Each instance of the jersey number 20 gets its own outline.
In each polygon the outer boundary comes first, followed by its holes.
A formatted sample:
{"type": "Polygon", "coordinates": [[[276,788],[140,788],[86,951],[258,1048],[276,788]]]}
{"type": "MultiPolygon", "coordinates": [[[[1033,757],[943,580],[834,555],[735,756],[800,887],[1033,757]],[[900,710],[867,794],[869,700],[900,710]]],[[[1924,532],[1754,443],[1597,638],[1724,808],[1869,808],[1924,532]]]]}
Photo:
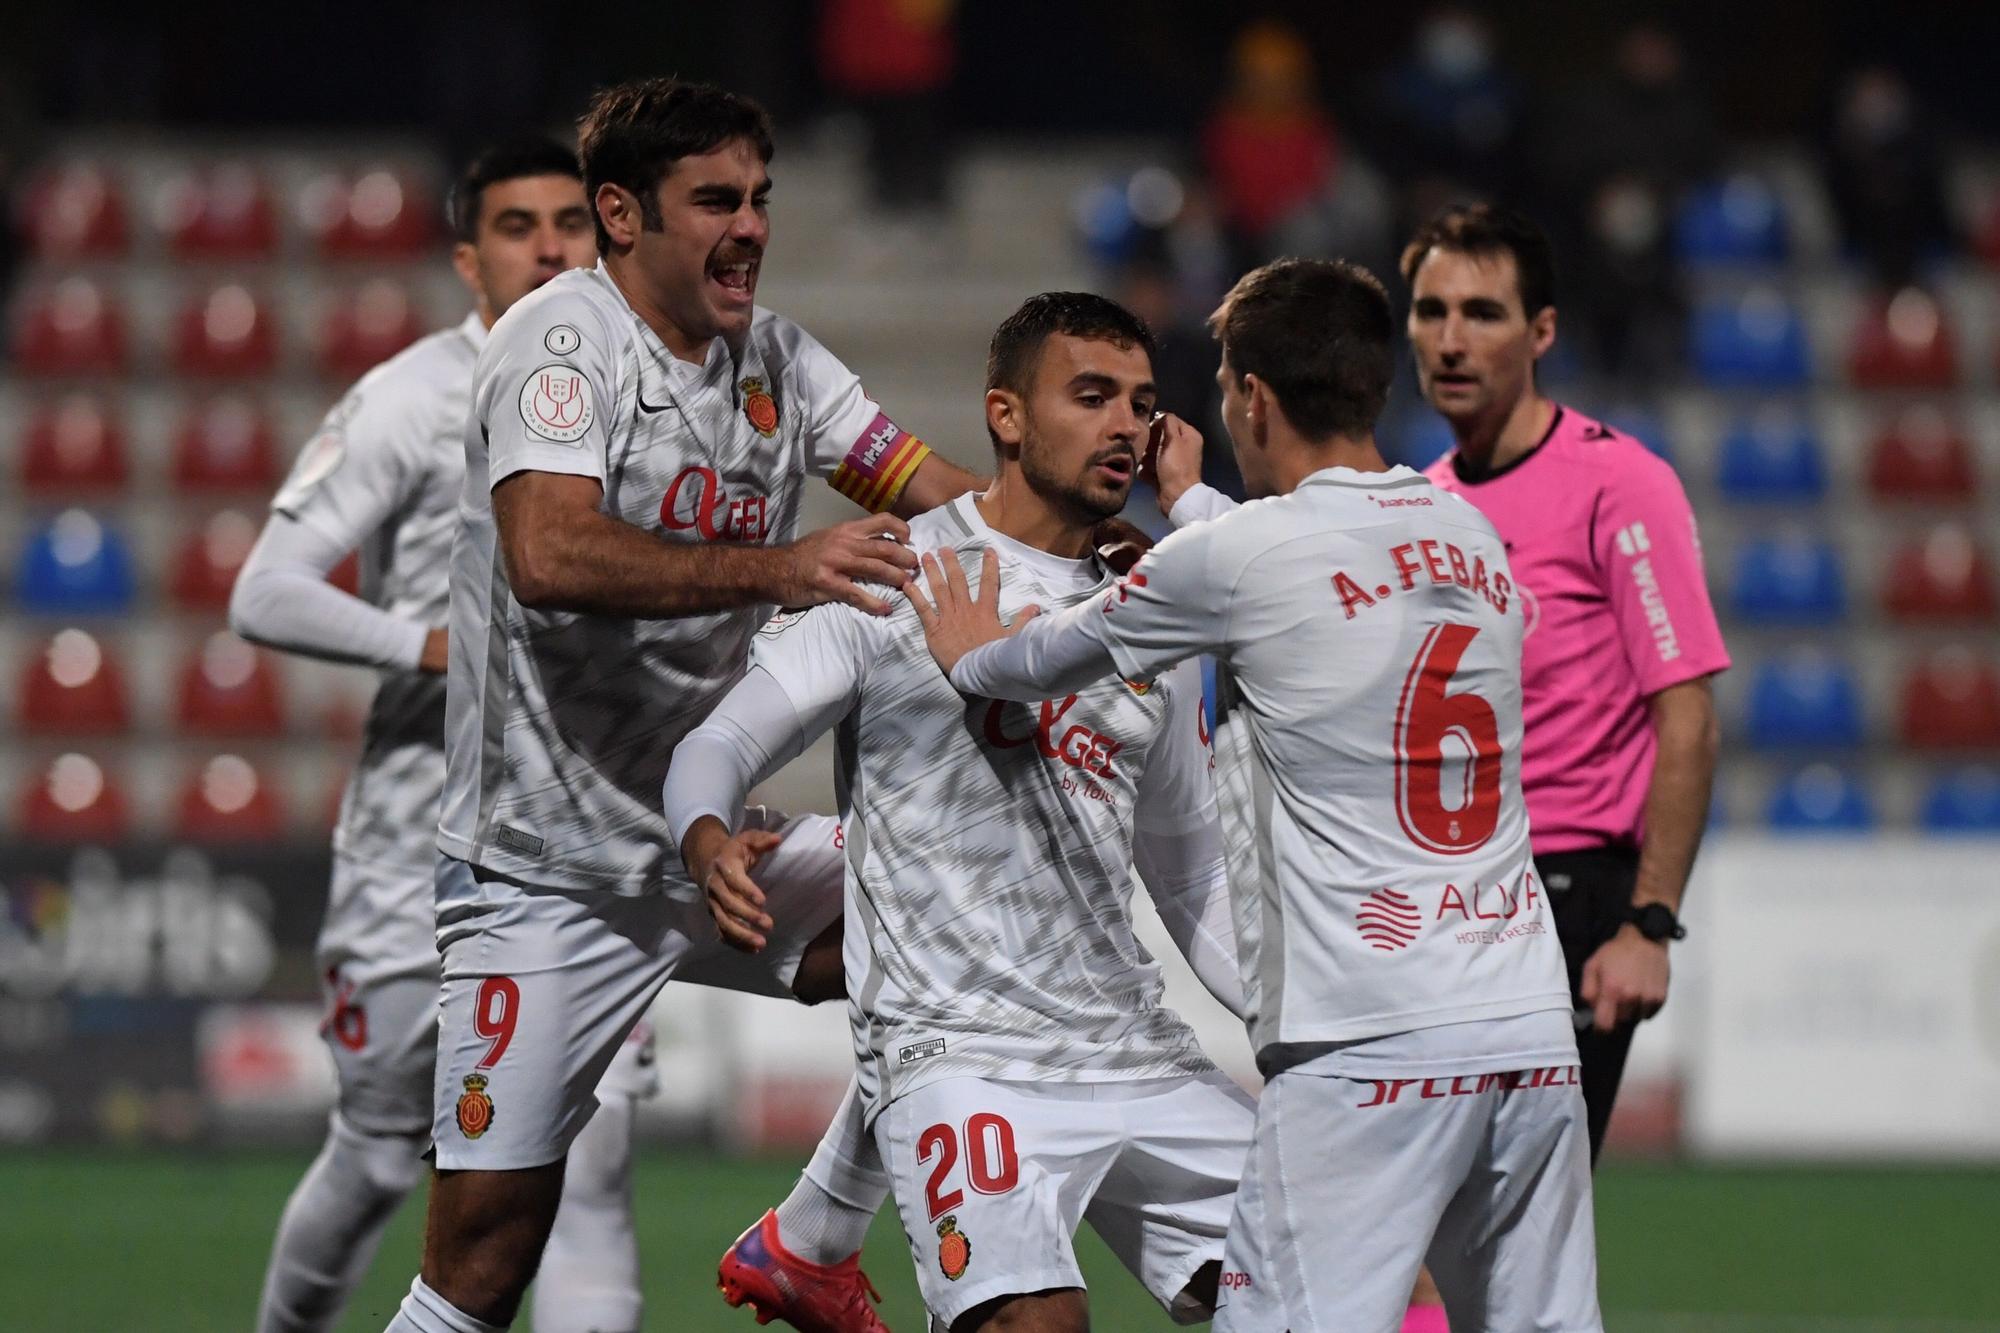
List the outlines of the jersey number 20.
{"type": "Polygon", "coordinates": [[[1476,694],[1446,692],[1465,652],[1480,632],[1477,627],[1452,622],[1434,626],[1424,639],[1402,687],[1394,727],[1396,802],[1400,825],[1414,844],[1434,853],[1463,856],[1488,842],[1497,827],[1500,811],[1502,755],[1496,715],[1491,705],[1476,694]],[[1451,801],[1447,804],[1446,777],[1451,777],[1451,801]]]}

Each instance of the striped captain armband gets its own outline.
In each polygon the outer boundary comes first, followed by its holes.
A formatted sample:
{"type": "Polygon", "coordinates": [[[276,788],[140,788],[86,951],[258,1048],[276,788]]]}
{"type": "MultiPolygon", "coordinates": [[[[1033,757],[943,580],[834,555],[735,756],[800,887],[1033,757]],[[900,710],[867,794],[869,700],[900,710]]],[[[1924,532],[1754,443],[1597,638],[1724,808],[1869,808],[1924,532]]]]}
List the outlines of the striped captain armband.
{"type": "Polygon", "coordinates": [[[879,513],[891,508],[930,451],[922,441],[900,427],[879,412],[850,448],[828,483],[837,491],[871,512],[879,513]]]}

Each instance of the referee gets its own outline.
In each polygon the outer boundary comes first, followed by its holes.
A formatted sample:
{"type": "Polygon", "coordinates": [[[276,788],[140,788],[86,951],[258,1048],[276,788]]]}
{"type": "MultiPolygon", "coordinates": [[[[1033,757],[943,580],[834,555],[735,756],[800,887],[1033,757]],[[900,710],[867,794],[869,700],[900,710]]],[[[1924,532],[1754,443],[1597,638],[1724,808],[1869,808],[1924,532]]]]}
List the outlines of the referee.
{"type": "Polygon", "coordinates": [[[1507,209],[1477,205],[1450,207],[1419,230],[1402,253],[1401,271],[1412,292],[1408,328],[1424,398],[1451,426],[1456,447],[1427,471],[1436,485],[1458,493],[1486,514],[1504,540],[1528,621],[1522,660],[1525,734],[1521,769],[1535,863],[1549,896],[1572,987],[1593,1161],[1600,1150],[1636,1024],[1660,1010],[1668,995],[1670,943],[1685,936],[1677,916],[1707,816],[1720,735],[1709,680],[1730,664],[1706,589],[1694,517],[1674,471],[1635,440],[1539,393],[1534,367],[1557,337],[1552,246],[1535,222],[1507,209]]]}

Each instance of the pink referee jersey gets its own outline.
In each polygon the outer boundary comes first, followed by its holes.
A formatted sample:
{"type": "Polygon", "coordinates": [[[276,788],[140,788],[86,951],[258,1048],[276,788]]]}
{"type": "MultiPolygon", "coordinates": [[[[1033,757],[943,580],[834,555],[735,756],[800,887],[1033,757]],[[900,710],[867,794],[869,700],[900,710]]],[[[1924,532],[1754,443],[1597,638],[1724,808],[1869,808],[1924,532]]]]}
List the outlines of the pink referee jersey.
{"type": "Polygon", "coordinates": [[[1667,687],[1721,671],[1730,663],[1707,591],[1694,515],[1674,471],[1633,438],[1560,405],[1542,444],[1490,476],[1467,479],[1455,450],[1426,470],[1435,485],[1463,496],[1487,516],[1505,543],[1514,578],[1528,603],[1522,667],[1524,735],[1521,776],[1536,855],[1639,841],[1655,746],[1647,700],[1667,687]]]}

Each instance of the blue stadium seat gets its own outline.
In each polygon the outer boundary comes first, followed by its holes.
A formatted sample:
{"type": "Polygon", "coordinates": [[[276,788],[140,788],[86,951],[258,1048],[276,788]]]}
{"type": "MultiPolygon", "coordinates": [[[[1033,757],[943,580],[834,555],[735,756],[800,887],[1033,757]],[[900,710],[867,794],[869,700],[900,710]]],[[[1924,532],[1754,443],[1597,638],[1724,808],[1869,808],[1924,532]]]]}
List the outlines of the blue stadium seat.
{"type": "Polygon", "coordinates": [[[1751,682],[1748,705],[1748,729],[1751,746],[1760,749],[1823,748],[1851,748],[1862,743],[1864,727],[1860,689],[1848,664],[1822,653],[1805,650],[1760,663],[1751,682]]]}
{"type": "Polygon", "coordinates": [[[1732,580],[1731,601],[1736,615],[1752,622],[1804,625],[1833,623],[1845,617],[1847,596],[1840,558],[1831,543],[1800,537],[1752,540],[1737,552],[1732,580]]]}
{"type": "Polygon", "coordinates": [[[1754,175],[1742,173],[1695,188],[1682,204],[1676,223],[1675,246],[1679,259],[1691,264],[1783,264],[1788,253],[1788,228],[1782,202],[1770,185],[1754,175]]]}
{"type": "Polygon", "coordinates": [[[1807,418],[1782,410],[1739,420],[1731,426],[1720,444],[1717,474],[1718,487],[1730,499],[1742,502],[1814,502],[1824,496],[1827,484],[1823,452],[1807,418]]]}
{"type": "Polygon", "coordinates": [[[1674,454],[1664,418],[1655,410],[1645,404],[1626,403],[1613,406],[1597,416],[1605,424],[1635,438],[1656,456],[1671,463],[1674,454]]]}
{"type": "Polygon", "coordinates": [[[1789,774],[1779,781],[1767,805],[1766,822],[1774,830],[1803,833],[1837,833],[1869,831],[1877,826],[1877,816],[1872,798],[1864,785],[1853,773],[1828,765],[1814,765],[1789,774]]]}
{"type": "Polygon", "coordinates": [[[2000,834],[2000,769],[1990,766],[1968,766],[1939,775],[1925,796],[1920,817],[1922,827],[1930,832],[2000,834]]]}
{"type": "Polygon", "coordinates": [[[1806,386],[1813,376],[1805,325],[1800,313],[1772,289],[1757,289],[1734,299],[1710,300],[1692,311],[1691,352],[1695,374],[1707,385],[1722,388],[1792,389],[1806,386]]]}
{"type": "Polygon", "coordinates": [[[30,535],[15,574],[15,598],[20,609],[32,614],[56,616],[122,613],[131,607],[136,593],[131,555],[125,540],[86,511],[74,509],[64,511],[30,535]]]}

